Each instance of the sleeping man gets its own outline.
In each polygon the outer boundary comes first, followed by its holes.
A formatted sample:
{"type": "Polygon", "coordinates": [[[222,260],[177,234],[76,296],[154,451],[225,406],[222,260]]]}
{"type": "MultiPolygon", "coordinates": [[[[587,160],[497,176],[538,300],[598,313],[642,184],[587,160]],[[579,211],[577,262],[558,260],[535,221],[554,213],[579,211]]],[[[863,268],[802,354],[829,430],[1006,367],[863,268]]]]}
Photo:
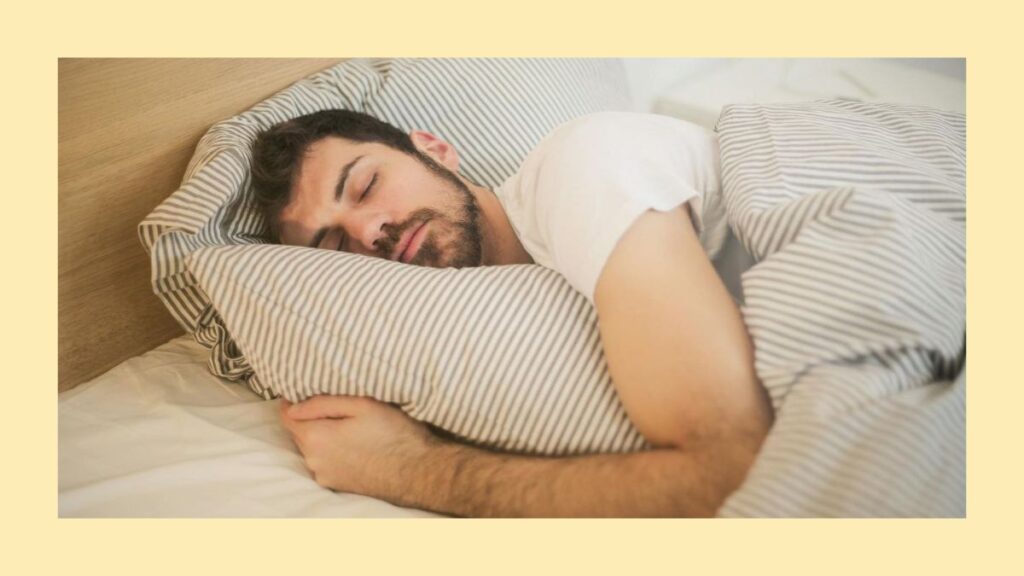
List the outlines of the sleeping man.
{"type": "Polygon", "coordinates": [[[751,342],[738,309],[712,266],[706,246],[724,223],[710,206],[718,200],[718,147],[713,133],[673,118],[629,113],[603,113],[578,118],[556,129],[529,154],[517,172],[494,191],[460,177],[456,148],[436,136],[419,130],[408,133],[366,115],[347,111],[324,111],[281,123],[260,136],[254,147],[253,184],[277,242],[343,251],[424,266],[457,267],[534,263],[553,268],[594,304],[610,377],[631,421],[654,448],[643,452],[550,458],[491,452],[443,438],[391,405],[363,397],[319,396],[293,406],[282,400],[281,417],[318,483],[332,489],[368,495],[401,505],[465,516],[711,516],[743,481],[774,419],[767,397],[755,374],[751,342]]]}

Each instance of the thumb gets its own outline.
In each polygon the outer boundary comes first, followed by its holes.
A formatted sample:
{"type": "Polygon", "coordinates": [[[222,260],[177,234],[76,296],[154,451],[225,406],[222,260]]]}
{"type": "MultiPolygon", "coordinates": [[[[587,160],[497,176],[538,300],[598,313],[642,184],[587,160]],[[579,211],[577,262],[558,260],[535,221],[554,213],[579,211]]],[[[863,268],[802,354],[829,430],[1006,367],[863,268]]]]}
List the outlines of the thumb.
{"type": "Polygon", "coordinates": [[[287,409],[288,416],[294,420],[306,420],[326,418],[343,418],[355,416],[363,412],[363,398],[348,396],[319,395],[293,405],[287,409]]]}

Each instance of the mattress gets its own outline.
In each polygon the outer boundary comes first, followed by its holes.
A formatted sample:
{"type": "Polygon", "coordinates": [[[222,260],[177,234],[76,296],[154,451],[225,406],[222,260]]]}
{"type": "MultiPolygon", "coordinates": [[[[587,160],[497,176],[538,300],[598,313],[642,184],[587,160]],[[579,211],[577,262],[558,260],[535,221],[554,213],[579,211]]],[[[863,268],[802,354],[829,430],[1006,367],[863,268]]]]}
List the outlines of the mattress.
{"type": "Polygon", "coordinates": [[[397,507],[381,500],[353,494],[332,492],[317,485],[306,469],[298,451],[279,422],[276,401],[264,401],[249,390],[211,375],[206,365],[208,351],[184,335],[138,357],[134,357],[97,378],[58,396],[59,425],[58,510],[60,517],[429,517],[433,513],[397,507]]]}

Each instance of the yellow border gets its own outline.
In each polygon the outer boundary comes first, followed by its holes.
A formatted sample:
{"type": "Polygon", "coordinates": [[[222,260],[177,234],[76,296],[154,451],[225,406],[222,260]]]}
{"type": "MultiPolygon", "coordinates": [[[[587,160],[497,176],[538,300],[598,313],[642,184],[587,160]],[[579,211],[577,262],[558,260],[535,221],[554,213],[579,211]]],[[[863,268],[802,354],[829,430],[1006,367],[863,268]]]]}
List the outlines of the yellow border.
{"type": "Polygon", "coordinates": [[[1020,434],[1019,298],[1024,292],[1017,277],[1020,218],[1020,64],[1010,56],[1018,42],[1020,18],[982,3],[862,1],[854,3],[807,2],[687,3],[620,2],[604,8],[593,2],[417,2],[403,7],[388,3],[279,3],[268,6],[236,2],[223,7],[187,0],[153,7],[138,2],[97,2],[4,9],[6,131],[2,140],[6,171],[4,239],[8,320],[3,349],[14,352],[14,373],[6,372],[6,414],[3,418],[5,560],[36,573],[170,574],[197,573],[420,572],[521,574],[525,571],[619,573],[749,572],[812,573],[964,573],[987,566],[1019,569],[1019,529],[1008,521],[1021,511],[1020,434]],[[57,57],[122,56],[482,56],[486,55],[691,56],[939,56],[968,58],[969,214],[969,518],[957,521],[342,521],[113,521],[56,519],[56,132],[56,61],[57,57]]]}

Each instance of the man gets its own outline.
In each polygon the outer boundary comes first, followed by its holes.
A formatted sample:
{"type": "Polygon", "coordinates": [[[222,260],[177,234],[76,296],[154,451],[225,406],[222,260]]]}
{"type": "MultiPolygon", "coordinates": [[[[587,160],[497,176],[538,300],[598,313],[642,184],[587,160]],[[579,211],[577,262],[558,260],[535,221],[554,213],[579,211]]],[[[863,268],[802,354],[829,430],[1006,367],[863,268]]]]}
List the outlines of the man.
{"type": "Polygon", "coordinates": [[[495,453],[444,440],[394,407],[366,398],[321,396],[293,406],[282,401],[281,416],[318,483],[332,489],[365,494],[402,505],[467,516],[710,516],[743,480],[771,424],[771,407],[754,371],[752,347],[740,314],[706,255],[699,233],[706,229],[704,202],[718,187],[716,143],[711,133],[674,119],[636,114],[606,113],[579,118],[557,129],[528,156],[519,171],[494,192],[460,177],[457,150],[437,136],[417,130],[408,134],[371,117],[349,111],[325,111],[286,122],[261,135],[254,148],[253,183],[277,241],[438,267],[536,263],[556,269],[595,305],[609,373],[629,417],[655,449],[633,454],[546,458],[495,453]]]}

